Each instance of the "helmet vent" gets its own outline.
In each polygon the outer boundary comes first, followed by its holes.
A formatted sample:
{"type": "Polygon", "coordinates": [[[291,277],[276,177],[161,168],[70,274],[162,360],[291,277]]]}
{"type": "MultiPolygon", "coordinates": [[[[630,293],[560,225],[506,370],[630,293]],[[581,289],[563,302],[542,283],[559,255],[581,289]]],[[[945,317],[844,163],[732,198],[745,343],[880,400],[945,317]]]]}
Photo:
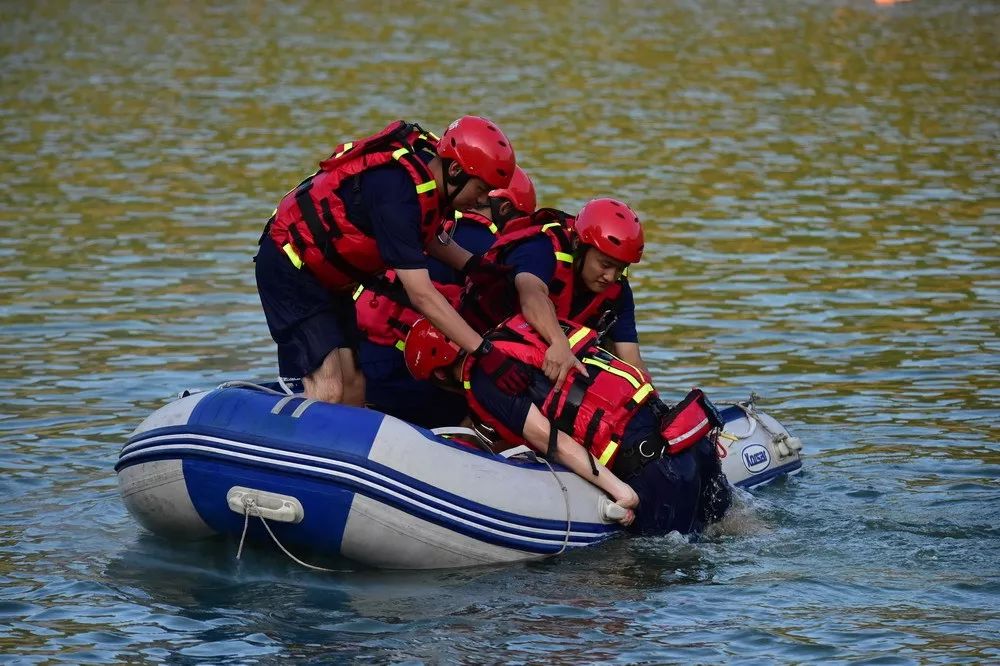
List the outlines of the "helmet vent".
{"type": "Polygon", "coordinates": [[[614,236],[609,236],[606,237],[609,241],[616,245],[621,245],[622,241],[618,238],[614,236]]]}

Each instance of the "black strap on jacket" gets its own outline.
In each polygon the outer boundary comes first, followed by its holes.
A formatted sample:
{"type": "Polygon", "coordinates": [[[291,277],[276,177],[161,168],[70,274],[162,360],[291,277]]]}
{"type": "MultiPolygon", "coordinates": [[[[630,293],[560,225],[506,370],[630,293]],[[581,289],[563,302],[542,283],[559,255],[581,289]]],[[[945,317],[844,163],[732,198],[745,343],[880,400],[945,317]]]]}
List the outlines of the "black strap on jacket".
{"type": "MultiPolygon", "coordinates": [[[[562,412],[558,416],[557,421],[561,428],[572,432],[575,421],[587,389],[593,381],[583,373],[575,373],[572,382],[560,390],[560,394],[564,392],[568,394],[563,402],[562,412]]],[[[553,398],[550,403],[547,416],[555,419],[560,400],[561,395],[553,398]]]]}
{"type": "Polygon", "coordinates": [[[597,477],[598,473],[593,457],[590,453],[590,448],[592,444],[598,428],[604,416],[605,411],[599,407],[595,411],[593,416],[587,426],[583,444],[588,454],[593,474],[597,477]]]}
{"type": "MultiPolygon", "coordinates": [[[[325,259],[337,269],[354,281],[367,286],[372,280],[372,276],[362,271],[347,261],[333,246],[331,240],[331,231],[326,228],[320,218],[309,192],[313,183],[310,181],[297,189],[295,193],[296,203],[300,210],[302,217],[312,236],[314,245],[320,249],[325,259]]],[[[304,253],[306,246],[303,239],[293,225],[289,228],[292,236],[300,252],[304,253]]],[[[330,229],[337,228],[335,223],[330,229]]]]}
{"type": "Polygon", "coordinates": [[[550,419],[549,422],[549,428],[550,428],[545,456],[549,460],[555,462],[558,448],[558,434],[559,430],[555,422],[550,419]]]}

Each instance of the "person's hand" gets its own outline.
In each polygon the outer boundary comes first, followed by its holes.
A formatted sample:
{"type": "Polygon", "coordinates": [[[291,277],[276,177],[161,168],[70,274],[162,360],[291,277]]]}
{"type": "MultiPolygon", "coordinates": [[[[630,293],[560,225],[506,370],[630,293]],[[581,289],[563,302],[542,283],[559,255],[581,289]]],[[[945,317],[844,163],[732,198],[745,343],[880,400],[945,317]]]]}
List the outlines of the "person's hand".
{"type": "Polygon", "coordinates": [[[556,390],[560,389],[570,371],[574,369],[586,375],[585,366],[574,356],[566,340],[558,340],[548,348],[545,355],[542,369],[547,378],[553,382],[556,390]]]}
{"type": "Polygon", "coordinates": [[[635,512],[631,509],[627,509],[624,517],[620,518],[616,521],[623,526],[627,527],[631,525],[634,521],[635,517],[635,512]]]}
{"type": "Polygon", "coordinates": [[[478,366],[493,380],[498,388],[507,395],[518,395],[527,390],[533,380],[527,365],[495,348],[491,342],[485,340],[473,354],[477,361],[478,366]]]}
{"type": "Polygon", "coordinates": [[[490,285],[498,281],[510,279],[511,267],[503,264],[499,264],[485,259],[479,255],[472,255],[463,267],[462,271],[470,282],[475,285],[490,285]]]}
{"type": "Polygon", "coordinates": [[[636,492],[629,486],[623,483],[622,493],[614,495],[615,503],[626,510],[626,514],[617,520],[621,525],[626,526],[631,525],[635,518],[635,510],[639,505],[640,500],[636,492]]]}

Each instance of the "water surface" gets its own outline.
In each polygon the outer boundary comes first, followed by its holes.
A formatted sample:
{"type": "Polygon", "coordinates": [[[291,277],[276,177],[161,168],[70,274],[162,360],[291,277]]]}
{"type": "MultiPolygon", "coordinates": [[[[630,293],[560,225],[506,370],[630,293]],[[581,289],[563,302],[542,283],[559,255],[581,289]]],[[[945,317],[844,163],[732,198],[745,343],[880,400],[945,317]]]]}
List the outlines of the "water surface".
{"type": "Polygon", "coordinates": [[[1000,322],[998,8],[987,0],[873,5],[865,1],[473,3],[380,2],[362,8],[315,2],[268,3],[36,2],[0,6],[0,377],[4,386],[0,420],[0,652],[2,661],[256,663],[291,657],[304,661],[629,663],[782,662],[976,663],[1000,661],[1000,573],[998,569],[1000,322]],[[268,548],[253,548],[237,563],[234,543],[172,544],[143,532],[122,508],[112,467],[127,435],[144,416],[183,389],[275,374],[273,350],[257,300],[250,261],[260,230],[276,201],[336,145],[404,116],[437,131],[462,112],[489,115],[509,133],[545,204],[575,210],[591,196],[614,195],[631,202],[645,222],[647,255],[634,272],[644,353],[664,393],[679,395],[696,383],[722,403],[762,393],[765,407],[805,441],[808,455],[802,475],[745,496],[720,533],[694,545],[668,537],[631,539],[554,560],[497,568],[424,573],[304,570],[268,548]]]}

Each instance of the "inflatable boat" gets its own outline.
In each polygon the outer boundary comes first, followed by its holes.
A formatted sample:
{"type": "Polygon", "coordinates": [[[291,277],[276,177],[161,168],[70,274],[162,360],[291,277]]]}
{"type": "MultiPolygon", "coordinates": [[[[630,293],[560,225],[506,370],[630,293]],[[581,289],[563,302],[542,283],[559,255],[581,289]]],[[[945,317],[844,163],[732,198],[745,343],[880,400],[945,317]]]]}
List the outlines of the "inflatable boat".
{"type": "MultiPolygon", "coordinates": [[[[310,556],[312,563],[344,557],[375,567],[413,569],[454,567],[519,561],[596,545],[622,531],[613,519],[620,508],[589,482],[520,448],[495,454],[469,430],[458,428],[429,431],[376,411],[314,401],[263,386],[234,381],[211,391],[185,394],[155,412],[139,425],[123,448],[115,468],[123,501],[129,512],[149,531],[175,539],[198,539],[220,534],[251,542],[271,539],[291,556],[310,556]]],[[[801,443],[750,401],[724,409],[725,427],[718,440],[724,471],[732,484],[748,488],[799,470],[801,443]]]]}

